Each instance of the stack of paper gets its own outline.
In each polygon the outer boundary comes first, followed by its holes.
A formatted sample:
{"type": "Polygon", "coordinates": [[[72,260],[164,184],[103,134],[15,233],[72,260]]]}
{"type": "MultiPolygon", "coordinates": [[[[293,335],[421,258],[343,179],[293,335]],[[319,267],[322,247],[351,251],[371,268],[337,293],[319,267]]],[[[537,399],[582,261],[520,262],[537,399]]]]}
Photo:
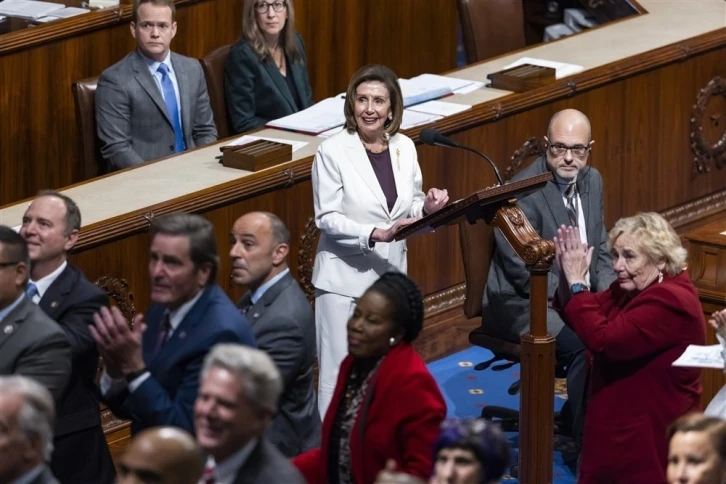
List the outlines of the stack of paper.
{"type": "Polygon", "coordinates": [[[34,0],[6,0],[0,3],[0,15],[23,18],[32,20],[41,18],[49,15],[53,12],[65,8],[65,5],[61,4],[34,0]]]}
{"type": "Polygon", "coordinates": [[[268,122],[266,126],[271,127],[301,132],[315,135],[331,129],[345,124],[344,109],[345,99],[338,97],[334,97],[325,99],[306,109],[279,119],[268,122]]]}
{"type": "Polygon", "coordinates": [[[401,129],[409,129],[413,127],[431,123],[444,118],[443,116],[420,112],[409,109],[405,109],[403,115],[401,129]]]}
{"type": "Polygon", "coordinates": [[[467,105],[455,103],[438,101],[434,100],[435,101],[430,101],[413,106],[407,109],[407,110],[436,115],[445,117],[448,116],[471,109],[472,105],[467,105]]]}
{"type": "Polygon", "coordinates": [[[578,73],[584,70],[583,66],[534,58],[524,57],[504,67],[504,70],[520,66],[520,65],[527,64],[543,67],[548,67],[556,70],[556,78],[559,79],[578,73]]]}
{"type": "Polygon", "coordinates": [[[447,86],[436,82],[432,82],[428,79],[420,76],[408,80],[406,79],[399,79],[399,83],[403,96],[404,106],[406,107],[446,96],[452,94],[452,90],[447,86]]]}

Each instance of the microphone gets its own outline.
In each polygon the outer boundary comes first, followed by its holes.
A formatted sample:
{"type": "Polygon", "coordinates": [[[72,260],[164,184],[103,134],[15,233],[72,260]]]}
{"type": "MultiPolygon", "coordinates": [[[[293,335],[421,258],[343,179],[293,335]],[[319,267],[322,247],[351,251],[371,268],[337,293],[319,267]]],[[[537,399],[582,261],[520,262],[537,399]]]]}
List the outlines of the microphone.
{"type": "Polygon", "coordinates": [[[497,167],[489,157],[482,153],[472,148],[460,145],[441,134],[440,132],[434,129],[426,128],[420,134],[420,139],[424,144],[432,146],[437,146],[463,149],[478,155],[488,161],[492,168],[500,186],[504,184],[497,167]]]}

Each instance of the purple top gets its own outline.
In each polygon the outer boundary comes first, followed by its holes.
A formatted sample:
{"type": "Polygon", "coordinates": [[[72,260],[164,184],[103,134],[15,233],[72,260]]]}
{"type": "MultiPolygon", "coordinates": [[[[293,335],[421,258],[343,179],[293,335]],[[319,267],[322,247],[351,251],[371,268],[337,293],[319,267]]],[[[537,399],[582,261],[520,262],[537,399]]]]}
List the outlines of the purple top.
{"type": "Polygon", "coordinates": [[[397,191],[393,172],[391,156],[388,148],[380,153],[376,153],[366,150],[366,153],[383,192],[385,196],[389,212],[391,211],[397,199],[397,191]]]}

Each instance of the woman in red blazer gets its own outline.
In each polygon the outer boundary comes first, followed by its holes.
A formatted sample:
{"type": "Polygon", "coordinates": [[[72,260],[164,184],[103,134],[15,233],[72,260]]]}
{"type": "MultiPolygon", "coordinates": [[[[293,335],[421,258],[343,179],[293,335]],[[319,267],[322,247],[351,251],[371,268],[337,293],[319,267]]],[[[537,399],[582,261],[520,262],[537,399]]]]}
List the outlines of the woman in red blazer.
{"type": "Polygon", "coordinates": [[[583,447],[580,459],[579,484],[602,483],[665,483],[668,447],[667,428],[677,418],[700,408],[700,369],[672,367],[673,363],[690,344],[705,345],[705,320],[696,290],[685,270],[686,252],[673,228],[657,213],[640,213],[635,216],[619,220],[610,232],[608,242],[617,279],[606,291],[596,294],[589,292],[583,281],[594,249],[581,242],[578,229],[561,227],[555,240],[558,262],[561,268],[557,299],[564,321],[572,327],[589,351],[591,364],[589,400],[585,420],[583,447]]]}
{"type": "Polygon", "coordinates": [[[372,484],[388,459],[395,460],[397,470],[427,479],[431,474],[433,446],[446,413],[446,407],[438,386],[422,360],[411,345],[423,326],[423,298],[417,286],[403,273],[392,272],[383,274],[358,300],[353,314],[347,324],[349,354],[342,363],[333,398],[323,423],[321,447],[307,452],[292,460],[310,484],[372,484]]]}

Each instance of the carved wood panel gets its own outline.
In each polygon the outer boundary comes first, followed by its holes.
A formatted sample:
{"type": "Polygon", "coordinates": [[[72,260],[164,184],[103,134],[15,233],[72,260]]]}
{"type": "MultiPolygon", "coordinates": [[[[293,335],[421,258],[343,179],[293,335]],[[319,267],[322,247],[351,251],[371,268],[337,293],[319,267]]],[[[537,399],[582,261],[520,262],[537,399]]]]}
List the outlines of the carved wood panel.
{"type": "Polygon", "coordinates": [[[693,177],[703,173],[708,173],[714,165],[718,170],[726,165],[726,119],[725,115],[726,101],[726,79],[716,76],[710,80],[704,88],[700,90],[692,110],[692,116],[690,121],[691,131],[690,135],[691,141],[691,147],[694,154],[693,165],[693,177]]]}

